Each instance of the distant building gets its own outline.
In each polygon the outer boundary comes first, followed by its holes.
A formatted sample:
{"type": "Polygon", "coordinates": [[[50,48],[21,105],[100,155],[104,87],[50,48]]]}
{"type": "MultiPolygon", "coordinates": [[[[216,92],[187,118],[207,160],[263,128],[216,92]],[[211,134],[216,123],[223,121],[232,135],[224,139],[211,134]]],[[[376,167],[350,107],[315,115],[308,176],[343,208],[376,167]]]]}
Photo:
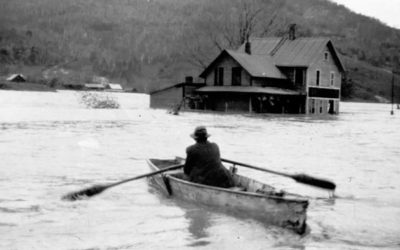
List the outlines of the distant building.
{"type": "Polygon", "coordinates": [[[85,89],[90,90],[103,90],[107,87],[103,84],[99,83],[85,83],[84,86],[85,89]]]}
{"type": "Polygon", "coordinates": [[[123,89],[121,85],[120,84],[112,83],[108,83],[106,87],[106,88],[108,91],[119,92],[123,92],[123,89]]]}
{"type": "Polygon", "coordinates": [[[69,82],[67,83],[62,83],[62,85],[65,89],[76,90],[80,90],[84,89],[85,85],[84,87],[84,84],[80,83],[69,82]]]}
{"type": "Polygon", "coordinates": [[[194,83],[192,77],[186,77],[185,82],[180,83],[170,86],[154,91],[150,92],[150,108],[170,108],[172,109],[178,106],[183,108],[192,109],[202,109],[204,108],[198,101],[200,97],[195,94],[195,90],[205,85],[202,83],[194,83]]]}
{"type": "Polygon", "coordinates": [[[7,81],[16,82],[26,82],[26,77],[22,74],[13,74],[6,79],[7,81]]]}
{"type": "Polygon", "coordinates": [[[178,84],[166,89],[152,92],[160,96],[162,92],[165,92],[164,102],[157,101],[159,105],[165,104],[167,95],[174,98],[175,104],[184,99],[186,104],[188,99],[192,99],[194,108],[230,112],[285,113],[318,114],[339,114],[341,81],[344,68],[331,40],[327,38],[318,37],[296,38],[294,26],[292,24],[288,37],[253,38],[248,41],[236,51],[224,50],[212,61],[200,75],[204,80],[203,86],[197,84],[192,86],[191,92],[185,91],[186,85],[178,84]]]}

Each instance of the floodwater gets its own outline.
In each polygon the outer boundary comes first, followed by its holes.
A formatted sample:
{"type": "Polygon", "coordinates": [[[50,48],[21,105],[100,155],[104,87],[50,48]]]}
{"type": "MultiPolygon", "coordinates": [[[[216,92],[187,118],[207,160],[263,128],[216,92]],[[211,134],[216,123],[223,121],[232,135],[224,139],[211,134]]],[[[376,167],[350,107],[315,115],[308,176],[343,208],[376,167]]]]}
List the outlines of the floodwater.
{"type": "Polygon", "coordinates": [[[395,116],[390,115],[390,104],[341,103],[340,116],[314,117],[299,115],[248,115],[183,112],[178,116],[170,115],[164,110],[150,110],[148,95],[124,93],[108,93],[117,99],[122,108],[115,110],[98,110],[85,108],[79,101],[81,93],[70,91],[60,91],[55,93],[0,91],[0,249],[227,249],[400,249],[400,110],[395,110],[395,116]],[[143,179],[117,186],[89,199],[73,202],[60,200],[64,194],[100,183],[110,183],[149,172],[145,158],[172,158],[185,155],[185,147],[194,142],[189,136],[196,125],[208,126],[211,141],[218,143],[223,157],[273,170],[290,173],[303,173],[333,180],[338,186],[333,200],[326,191],[297,183],[290,179],[239,167],[240,172],[290,192],[295,192],[309,197],[308,222],[310,232],[302,237],[284,229],[278,228],[250,218],[228,214],[208,207],[202,207],[168,198],[158,193],[143,179]]]}

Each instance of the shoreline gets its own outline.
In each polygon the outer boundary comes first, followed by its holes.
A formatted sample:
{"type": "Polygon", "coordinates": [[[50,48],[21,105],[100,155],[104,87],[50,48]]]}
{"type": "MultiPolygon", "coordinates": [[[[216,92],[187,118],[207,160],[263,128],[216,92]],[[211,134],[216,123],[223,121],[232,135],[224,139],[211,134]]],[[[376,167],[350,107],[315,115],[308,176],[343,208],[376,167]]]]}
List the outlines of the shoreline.
{"type": "MultiPolygon", "coordinates": [[[[65,91],[74,91],[78,92],[89,91],[97,92],[118,93],[126,93],[143,94],[147,94],[147,93],[127,91],[112,91],[105,89],[106,90],[84,89],[63,88],[51,87],[44,84],[28,82],[18,82],[6,83],[2,82],[4,83],[0,83],[0,90],[9,91],[33,92],[56,92],[60,90],[65,91]]],[[[386,104],[390,104],[390,102],[381,101],[377,100],[365,100],[357,98],[351,99],[345,98],[347,99],[341,100],[339,102],[350,103],[350,102],[357,103],[367,103],[386,104]]]]}
{"type": "Polygon", "coordinates": [[[75,91],[79,92],[80,91],[94,91],[98,92],[119,93],[126,93],[147,94],[145,93],[136,92],[128,91],[114,91],[106,89],[102,90],[90,89],[79,89],[60,87],[51,87],[45,84],[29,82],[11,82],[3,83],[5,82],[0,82],[0,92],[1,90],[8,91],[15,91],[36,92],[56,92],[60,90],[64,90],[75,91]]]}

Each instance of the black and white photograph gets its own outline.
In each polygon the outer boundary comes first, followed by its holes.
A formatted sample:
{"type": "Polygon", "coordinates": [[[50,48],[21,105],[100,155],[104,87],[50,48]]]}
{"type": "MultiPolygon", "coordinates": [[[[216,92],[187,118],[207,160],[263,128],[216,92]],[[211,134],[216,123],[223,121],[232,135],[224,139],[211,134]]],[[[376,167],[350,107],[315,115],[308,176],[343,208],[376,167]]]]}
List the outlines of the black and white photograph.
{"type": "Polygon", "coordinates": [[[400,0],[0,0],[0,250],[129,250],[133,249],[226,250],[400,250],[400,0]]]}

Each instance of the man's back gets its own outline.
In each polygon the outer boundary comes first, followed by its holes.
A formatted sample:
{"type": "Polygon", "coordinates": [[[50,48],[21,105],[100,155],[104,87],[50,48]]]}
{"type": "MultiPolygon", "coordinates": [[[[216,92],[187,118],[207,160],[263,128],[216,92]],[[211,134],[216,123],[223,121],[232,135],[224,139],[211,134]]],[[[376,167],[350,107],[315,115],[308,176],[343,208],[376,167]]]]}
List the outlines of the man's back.
{"type": "Polygon", "coordinates": [[[196,144],[189,146],[186,150],[187,156],[185,165],[184,169],[185,173],[189,176],[191,181],[202,184],[215,186],[222,187],[229,187],[233,186],[233,180],[229,172],[221,163],[220,156],[220,152],[217,144],[206,141],[204,142],[197,142],[196,144]]]}

